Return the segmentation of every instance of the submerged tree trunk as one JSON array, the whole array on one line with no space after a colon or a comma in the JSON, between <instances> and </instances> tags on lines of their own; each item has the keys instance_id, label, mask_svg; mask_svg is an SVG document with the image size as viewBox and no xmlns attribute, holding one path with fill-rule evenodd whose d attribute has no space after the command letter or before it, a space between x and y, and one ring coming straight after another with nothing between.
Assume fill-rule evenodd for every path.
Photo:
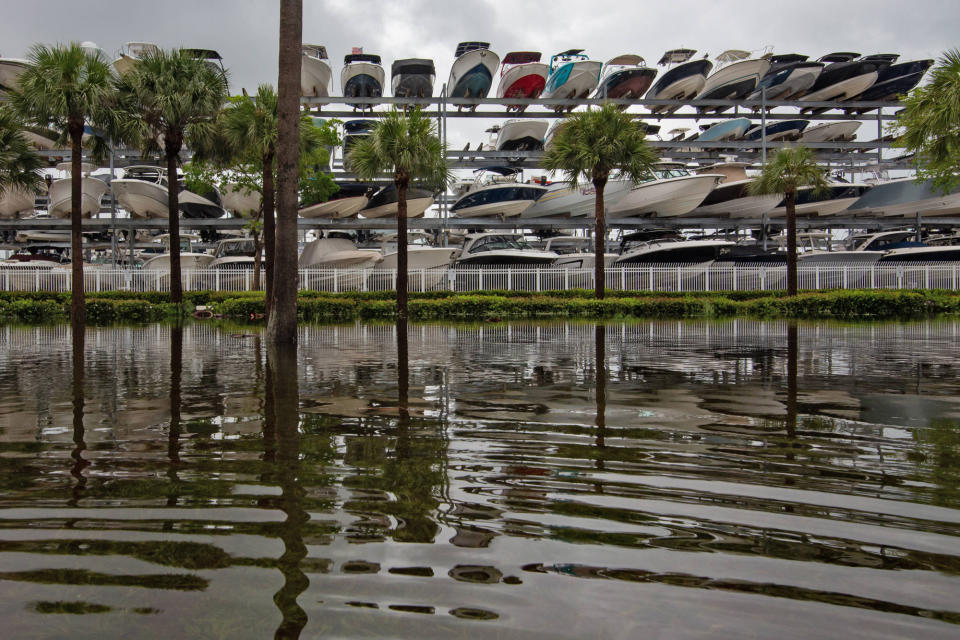
<instances>
[{"instance_id":1,"label":"submerged tree trunk","mask_svg":"<svg viewBox=\"0 0 960 640\"><path fill-rule=\"evenodd\" d=\"M275 249L271 273L267 276L272 279L270 310L267 329L267 340L274 344L295 343L297 335L297 214L299 105L302 23L302 0L281 0L280 6L278 95L277 186L277 215Z\"/></svg>"},{"instance_id":2,"label":"submerged tree trunk","mask_svg":"<svg viewBox=\"0 0 960 640\"><path fill-rule=\"evenodd\" d=\"M795 190L788 190L785 194L786 224L787 232L787 280L788 296L796 296L798 288L797 247L796 212L795 206L796 194Z\"/></svg>"},{"instance_id":3,"label":"submerged tree trunk","mask_svg":"<svg viewBox=\"0 0 960 640\"><path fill-rule=\"evenodd\" d=\"M604 195L604 189L608 179L607 174L594 174L593 183L595 190L595 263L594 267L595 295L596 299L603 299L605 294L605 267L606 229Z\"/></svg>"},{"instance_id":4,"label":"submerged tree trunk","mask_svg":"<svg viewBox=\"0 0 960 640\"><path fill-rule=\"evenodd\" d=\"M170 301L175 304L183 303L180 248L179 211L179 183L177 175L177 161L182 143L182 134L168 129L165 135L165 149L167 164L168 196L168 222L170 241L170 257L169 261L170 269Z\"/></svg>"},{"instance_id":5,"label":"submerged tree trunk","mask_svg":"<svg viewBox=\"0 0 960 640\"><path fill-rule=\"evenodd\" d=\"M81 325L85 322L85 308L82 239L82 217L81 213L82 201L82 148L83 120L76 121L72 119L68 126L71 142L71 297L71 316L73 320Z\"/></svg>"},{"instance_id":6,"label":"submerged tree trunk","mask_svg":"<svg viewBox=\"0 0 960 640\"><path fill-rule=\"evenodd\" d=\"M254 244L254 259L253 282L253 290L260 290L261 286L261 256L262 248L261 235L259 231L253 230L251 233Z\"/></svg>"},{"instance_id":7,"label":"submerged tree trunk","mask_svg":"<svg viewBox=\"0 0 960 640\"><path fill-rule=\"evenodd\" d=\"M398 174L395 183L398 192L397 241L397 279L396 283L397 299L397 309L398 319L406 321L407 317L408 297L408 267L407 226L407 194L409 178Z\"/></svg>"},{"instance_id":8,"label":"submerged tree trunk","mask_svg":"<svg viewBox=\"0 0 960 640\"><path fill-rule=\"evenodd\" d=\"M275 189L273 165L275 155L272 150L263 156L262 196L263 216L263 239L266 276L265 281L265 312L268 318L272 301L275 248Z\"/></svg>"}]
</instances>

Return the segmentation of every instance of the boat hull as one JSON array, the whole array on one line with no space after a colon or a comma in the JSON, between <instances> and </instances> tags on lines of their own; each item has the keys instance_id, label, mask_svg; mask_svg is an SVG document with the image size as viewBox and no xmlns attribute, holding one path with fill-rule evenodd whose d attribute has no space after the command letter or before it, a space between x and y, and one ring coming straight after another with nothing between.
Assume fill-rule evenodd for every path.
<instances>
[{"instance_id":1,"label":"boat hull","mask_svg":"<svg viewBox=\"0 0 960 640\"><path fill-rule=\"evenodd\" d=\"M251 217L259 213L261 206L261 194L255 191L251 191L233 184L227 184L222 196L223 208L238 217Z\"/></svg>"},{"instance_id":2,"label":"boat hull","mask_svg":"<svg viewBox=\"0 0 960 640\"><path fill-rule=\"evenodd\" d=\"M800 66L795 66L766 74L761 80L756 90L749 95L749 99L759 100L765 96L765 100L787 100L794 99L806 92L813 86L823 69L822 63L814 63L808 64L804 63Z\"/></svg>"},{"instance_id":3,"label":"boat hull","mask_svg":"<svg viewBox=\"0 0 960 640\"><path fill-rule=\"evenodd\" d=\"M114 195L120 207L126 210L133 218L144 219L151 218L155 219L168 217L168 195L166 186L142 180L125 178L113 180L111 184Z\"/></svg>"},{"instance_id":4,"label":"boat hull","mask_svg":"<svg viewBox=\"0 0 960 640\"><path fill-rule=\"evenodd\" d=\"M549 70L548 65L538 62L513 65L502 74L497 90L497 98L536 98L540 96L545 86Z\"/></svg>"},{"instance_id":5,"label":"boat hull","mask_svg":"<svg viewBox=\"0 0 960 640\"><path fill-rule=\"evenodd\" d=\"M450 98L482 98L487 96L492 85L494 75L499 67L500 63L499 55L487 49L476 49L467 52L456 59L452 67L447 86Z\"/></svg>"},{"instance_id":6,"label":"boat hull","mask_svg":"<svg viewBox=\"0 0 960 640\"><path fill-rule=\"evenodd\" d=\"M592 216L595 211L595 188L589 184L581 184L574 188L561 183L551 185L546 193L541 196L534 205L525 211L521 217L526 218L553 217L573 217ZM625 180L610 180L604 188L604 205L608 208L615 204L631 190L632 184Z\"/></svg>"},{"instance_id":7,"label":"boat hull","mask_svg":"<svg viewBox=\"0 0 960 640\"><path fill-rule=\"evenodd\" d=\"M602 65L600 61L583 60L561 64L548 78L541 98L548 98L569 99L586 98L597 86Z\"/></svg>"},{"instance_id":8,"label":"boat hull","mask_svg":"<svg viewBox=\"0 0 960 640\"><path fill-rule=\"evenodd\" d=\"M22 213L33 213L35 210L35 196L32 192L22 189L7 189L5 190L0 190L0 219L11 219L19 217Z\"/></svg>"},{"instance_id":9,"label":"boat hull","mask_svg":"<svg viewBox=\"0 0 960 640\"><path fill-rule=\"evenodd\" d=\"M12 59L0 59L0 95L10 90L14 90L19 88L19 83L18 79L21 73L27 68L29 64L26 60Z\"/></svg>"},{"instance_id":10,"label":"boat hull","mask_svg":"<svg viewBox=\"0 0 960 640\"><path fill-rule=\"evenodd\" d=\"M303 53L301 64L301 96L308 97L328 97L332 90L332 71L328 61Z\"/></svg>"},{"instance_id":11,"label":"boat hull","mask_svg":"<svg viewBox=\"0 0 960 640\"><path fill-rule=\"evenodd\" d=\"M696 96L695 100L735 100L743 98L751 94L757 87L762 77L769 70L770 62L764 59L742 60L724 67L707 78L701 92ZM729 107L710 107L698 107L698 111L719 113L724 111Z\"/></svg>"},{"instance_id":12,"label":"boat hull","mask_svg":"<svg viewBox=\"0 0 960 640\"><path fill-rule=\"evenodd\" d=\"M360 214L365 218L373 218L396 217L398 213L397 202L393 202L361 209ZM427 209L433 204L434 200L432 196L427 197L409 198L407 201L407 217L410 218L422 217Z\"/></svg>"},{"instance_id":13,"label":"boat hull","mask_svg":"<svg viewBox=\"0 0 960 640\"><path fill-rule=\"evenodd\" d=\"M336 219L356 216L369 202L368 196L353 196L355 197L342 198L321 203L302 208L298 212L299 216L305 218L332 218Z\"/></svg>"},{"instance_id":14,"label":"boat hull","mask_svg":"<svg viewBox=\"0 0 960 640\"><path fill-rule=\"evenodd\" d=\"M524 150L537 150L543 148L543 140L548 127L547 120L508 120L501 129L498 135L496 148L503 151Z\"/></svg>"},{"instance_id":15,"label":"boat hull","mask_svg":"<svg viewBox=\"0 0 960 640\"><path fill-rule=\"evenodd\" d=\"M634 188L614 205L609 208L609 212L612 217L622 217L655 215L659 217L673 217L686 214L697 208L714 188L722 176L711 174L702 174L644 183Z\"/></svg>"},{"instance_id":16,"label":"boat hull","mask_svg":"<svg viewBox=\"0 0 960 640\"><path fill-rule=\"evenodd\" d=\"M71 196L72 182L71 177L53 181L49 190L49 214L58 218L68 218L71 214L72 200ZM101 198L109 188L105 182L96 178L84 177L82 181L81 215L88 218L100 212Z\"/></svg>"},{"instance_id":17,"label":"boat hull","mask_svg":"<svg viewBox=\"0 0 960 640\"><path fill-rule=\"evenodd\" d=\"M799 101L842 101L861 94L874 84L878 75L876 70L845 79L799 97Z\"/></svg>"},{"instance_id":18,"label":"boat hull","mask_svg":"<svg viewBox=\"0 0 960 640\"><path fill-rule=\"evenodd\" d=\"M805 129L800 138L800 142L819 142L850 141L855 139L857 131L862 124L856 121L842 122L834 122L818 125Z\"/></svg>"},{"instance_id":19,"label":"boat hull","mask_svg":"<svg viewBox=\"0 0 960 640\"><path fill-rule=\"evenodd\" d=\"M692 98L701 92L706 82L706 77L714 65L709 60L703 59L681 64L666 71L653 85L645 97L649 99L680 100ZM650 106L651 113L671 113L679 107L662 105L664 106Z\"/></svg>"},{"instance_id":20,"label":"boat hull","mask_svg":"<svg viewBox=\"0 0 960 640\"><path fill-rule=\"evenodd\" d=\"M385 74L383 68L379 65L366 62L353 62L344 67L341 74L341 86L344 97L378 98L382 96ZM350 106L362 109L371 108L371 105L356 104L350 103Z\"/></svg>"},{"instance_id":21,"label":"boat hull","mask_svg":"<svg viewBox=\"0 0 960 640\"><path fill-rule=\"evenodd\" d=\"M655 69L643 67L639 68L624 69L613 72L602 79L592 97L597 98L622 99L636 99L644 95L649 89L657 73Z\"/></svg>"}]
</instances>

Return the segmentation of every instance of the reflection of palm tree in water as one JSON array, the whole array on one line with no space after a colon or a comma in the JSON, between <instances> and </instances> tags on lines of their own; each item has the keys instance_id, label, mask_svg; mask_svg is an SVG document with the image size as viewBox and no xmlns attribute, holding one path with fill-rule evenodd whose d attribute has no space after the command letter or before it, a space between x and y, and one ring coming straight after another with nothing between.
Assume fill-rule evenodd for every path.
<instances>
[{"instance_id":1,"label":"reflection of palm tree in water","mask_svg":"<svg viewBox=\"0 0 960 640\"><path fill-rule=\"evenodd\" d=\"M183 342L183 326L178 324L171 327L170 343L170 385L169 394L170 416L168 435L168 456L169 464L167 474L170 484L167 502L167 506L172 507L176 506L179 496L179 480L177 472L181 462L179 455L180 447L181 421ZM172 529L173 521L165 523L165 529Z\"/></svg>"},{"instance_id":2,"label":"reflection of palm tree in water","mask_svg":"<svg viewBox=\"0 0 960 640\"><path fill-rule=\"evenodd\" d=\"M268 347L267 362L267 389L264 426L265 450L269 451L274 446L265 440L269 435L276 439L275 464L277 479L281 489L280 507L286 518L280 526L280 537L284 544L284 552L276 563L284 578L284 584L274 595L274 601L282 616L282 621L275 634L276 638L298 638L307 621L307 615L296 600L309 586L309 580L301 569L301 563L308 553L303 540L303 527L309 520L309 515L303 507L304 492L299 483L299 402L296 345L274 344Z\"/></svg>"},{"instance_id":3,"label":"reflection of palm tree in water","mask_svg":"<svg viewBox=\"0 0 960 640\"><path fill-rule=\"evenodd\" d=\"M76 480L71 492L71 498L68 502L69 506L76 507L85 489L87 480L82 471L91 464L82 455L86 448L84 418L84 405L85 327L83 323L73 322L72 327L72 398L73 420L73 439L74 447L71 453L72 463L70 473Z\"/></svg>"},{"instance_id":4,"label":"reflection of palm tree in water","mask_svg":"<svg viewBox=\"0 0 960 640\"><path fill-rule=\"evenodd\" d=\"M797 459L794 450L796 444L798 413L798 329L796 324L790 323L787 329L787 383L786 416L785 422L786 438L784 445L786 451L785 458L788 462L793 462ZM788 472L784 479L784 484L790 486L795 485L794 474ZM788 504L784 506L784 512L794 512L793 505Z\"/></svg>"},{"instance_id":5,"label":"reflection of palm tree in water","mask_svg":"<svg viewBox=\"0 0 960 640\"><path fill-rule=\"evenodd\" d=\"M595 465L598 470L604 469L604 458L606 422L605 423L607 377L606 362L606 325L596 324L595 329L595 380L596 414L595 424L596 428L595 443L597 448ZM595 484L595 490L599 493L603 492L602 482L598 480Z\"/></svg>"}]
</instances>

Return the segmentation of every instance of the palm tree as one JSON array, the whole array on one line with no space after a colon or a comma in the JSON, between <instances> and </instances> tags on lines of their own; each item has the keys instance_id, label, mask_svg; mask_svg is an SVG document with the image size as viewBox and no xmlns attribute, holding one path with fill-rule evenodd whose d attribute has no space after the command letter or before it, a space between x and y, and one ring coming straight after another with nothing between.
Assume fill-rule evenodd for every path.
<instances>
[{"instance_id":1,"label":"palm tree","mask_svg":"<svg viewBox=\"0 0 960 640\"><path fill-rule=\"evenodd\" d=\"M960 49L953 49L946 52L933 70L930 83L916 89L904 99L904 107L898 114L897 127L902 127L903 134L896 144L913 152L918 178L932 179L934 185L945 193L951 190L960 180L960 128L957 124L960 120Z\"/></svg>"},{"instance_id":2,"label":"palm tree","mask_svg":"<svg viewBox=\"0 0 960 640\"><path fill-rule=\"evenodd\" d=\"M266 284L265 288L266 310L269 315L273 281L275 246L275 180L278 128L278 96L271 85L264 84L259 86L255 97L244 96L232 99L230 105L223 113L223 134L233 155L232 163L240 163L257 171L260 175L259 189L262 203L263 235L266 257ZM299 149L302 159L311 157L326 141L323 131L314 125L308 115L304 113L300 115L299 136ZM301 178L312 173L303 166L299 172Z\"/></svg>"},{"instance_id":3,"label":"palm tree","mask_svg":"<svg viewBox=\"0 0 960 640\"><path fill-rule=\"evenodd\" d=\"M604 104L600 109L573 113L567 116L555 135L552 145L542 158L541 165L551 171L563 171L573 189L582 178L592 183L595 189L595 297L600 299L604 298L605 282L605 266L604 262L606 235L604 189L612 172L617 172L622 179L627 179L636 184L649 176L659 157L645 139L645 128L641 123L612 104Z\"/></svg>"},{"instance_id":4,"label":"palm tree","mask_svg":"<svg viewBox=\"0 0 960 640\"><path fill-rule=\"evenodd\" d=\"M274 345L296 343L297 275L298 156L300 80L303 0L280 0L279 36L277 127L278 131L277 144L277 216L274 265L273 283L271 300L267 303L271 310L267 327L267 340Z\"/></svg>"},{"instance_id":5,"label":"palm tree","mask_svg":"<svg viewBox=\"0 0 960 640\"><path fill-rule=\"evenodd\" d=\"M41 179L39 169L43 166L43 162L39 155L31 148L27 140L22 134L23 124L21 120L14 111L3 106L0 110L0 194L7 190L20 190L35 191Z\"/></svg>"},{"instance_id":6,"label":"palm tree","mask_svg":"<svg viewBox=\"0 0 960 640\"><path fill-rule=\"evenodd\" d=\"M349 153L349 164L357 174L366 179L372 179L383 172L392 172L398 198L397 300L399 318L406 319L408 290L407 275L407 190L412 180L419 179L436 188L444 186L450 181L450 173L445 160L446 149L436 134L434 122L416 108L407 114L395 109L385 115L376 125L371 133L353 145Z\"/></svg>"},{"instance_id":7,"label":"palm tree","mask_svg":"<svg viewBox=\"0 0 960 640\"><path fill-rule=\"evenodd\" d=\"M145 154L161 151L166 161L168 182L168 212L170 241L171 300L174 304L182 302L182 292L179 237L179 207L177 166L180 153L186 141L202 140L213 136L215 117L227 99L227 78L224 72L186 50L157 51L142 57L133 69L117 79L118 124L119 135L128 142L141 148Z\"/></svg>"},{"instance_id":8,"label":"palm tree","mask_svg":"<svg viewBox=\"0 0 960 640\"><path fill-rule=\"evenodd\" d=\"M35 125L48 127L70 140L72 165L71 176L71 315L74 322L81 324L85 321L83 278L81 220L82 176L81 166L83 129L88 121L95 124L105 120L113 91L111 67L99 52L73 44L50 47L38 44L32 47L28 55L29 66L19 75L19 89L12 92L13 104L21 115Z\"/></svg>"},{"instance_id":9,"label":"palm tree","mask_svg":"<svg viewBox=\"0 0 960 640\"><path fill-rule=\"evenodd\" d=\"M750 191L754 194L783 194L786 211L787 243L788 256L787 263L787 277L788 295L792 296L797 294L797 248L796 225L796 198L798 190L802 187L812 187L814 192L824 192L829 186L824 170L817 165L815 156L812 150L801 146L783 148L776 155L763 169L763 173L750 184Z\"/></svg>"}]
</instances>

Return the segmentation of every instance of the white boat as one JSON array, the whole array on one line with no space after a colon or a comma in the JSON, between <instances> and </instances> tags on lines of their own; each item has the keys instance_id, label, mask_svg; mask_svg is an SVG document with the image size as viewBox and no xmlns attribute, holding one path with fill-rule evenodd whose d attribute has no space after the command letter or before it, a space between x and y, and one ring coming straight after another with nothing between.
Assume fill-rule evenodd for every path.
<instances>
[{"instance_id":1,"label":"white boat","mask_svg":"<svg viewBox=\"0 0 960 640\"><path fill-rule=\"evenodd\" d=\"M21 214L32 214L35 210L35 194L29 190L18 188L9 188L0 190L0 219L14 219L20 217Z\"/></svg>"},{"instance_id":2,"label":"white boat","mask_svg":"<svg viewBox=\"0 0 960 640\"><path fill-rule=\"evenodd\" d=\"M298 212L298 216L306 218L347 218L356 216L362 209L368 205L370 196L378 190L376 186L366 183L342 181L337 183L340 189L327 201L303 207Z\"/></svg>"},{"instance_id":3,"label":"white boat","mask_svg":"<svg viewBox=\"0 0 960 640\"><path fill-rule=\"evenodd\" d=\"M181 270L195 270L209 267L214 258L211 254L200 251L194 249L194 243L200 240L200 235L180 233L179 237ZM155 241L163 246L164 252L153 256L145 261L142 267L144 271L170 271L170 255L169 250L171 237L168 233L156 237Z\"/></svg>"},{"instance_id":4,"label":"white boat","mask_svg":"<svg viewBox=\"0 0 960 640\"><path fill-rule=\"evenodd\" d=\"M744 98L752 93L757 87L762 77L766 74L770 67L770 60L765 58L749 59L751 52L740 50L728 50L717 56L716 60L718 64L716 70L706 80L702 89L695 99L700 100L735 100ZM729 107L711 106L697 107L699 113L715 112L719 113L725 111Z\"/></svg>"},{"instance_id":5,"label":"white boat","mask_svg":"<svg viewBox=\"0 0 960 640\"><path fill-rule=\"evenodd\" d=\"M497 151L529 151L542 149L544 137L548 128L548 122L544 120L523 118L507 120L499 129L495 147Z\"/></svg>"},{"instance_id":6,"label":"white boat","mask_svg":"<svg viewBox=\"0 0 960 640\"><path fill-rule=\"evenodd\" d=\"M785 54L770 57L770 68L761 79L756 89L747 98L751 100L788 100L803 94L811 88L824 68L824 62L815 61L808 61L808 56L796 54Z\"/></svg>"},{"instance_id":7,"label":"white boat","mask_svg":"<svg viewBox=\"0 0 960 640\"><path fill-rule=\"evenodd\" d=\"M598 85L591 98L598 99L639 99L647 92L657 74L657 70L646 66L646 62L641 56L633 54L624 54L611 59L604 63L599 78ZM624 104L620 108L627 108Z\"/></svg>"},{"instance_id":8,"label":"white boat","mask_svg":"<svg viewBox=\"0 0 960 640\"><path fill-rule=\"evenodd\" d=\"M260 193L233 183L228 183L222 195L223 208L237 217L255 217L260 211L262 198Z\"/></svg>"},{"instance_id":9,"label":"white boat","mask_svg":"<svg viewBox=\"0 0 960 640\"><path fill-rule=\"evenodd\" d=\"M872 189L871 185L863 183L829 182L827 190L821 193L815 193L811 187L802 187L798 190L795 203L796 215L801 217L812 216L824 217L844 212L854 214L849 209L866 193ZM784 218L787 210L780 200L781 204L767 212L768 218Z\"/></svg>"},{"instance_id":10,"label":"white boat","mask_svg":"<svg viewBox=\"0 0 960 640\"><path fill-rule=\"evenodd\" d=\"M359 213L365 218L397 217L398 213L398 194L395 185L390 184L371 195L367 204ZM407 191L407 218L422 217L427 209L434 203L433 195L430 191L410 186Z\"/></svg>"},{"instance_id":11,"label":"white boat","mask_svg":"<svg viewBox=\"0 0 960 640\"><path fill-rule=\"evenodd\" d=\"M20 75L30 64L27 60L14 58L0 58L0 95L3 95L12 89L19 89L19 84L18 79Z\"/></svg>"},{"instance_id":12,"label":"white boat","mask_svg":"<svg viewBox=\"0 0 960 640\"><path fill-rule=\"evenodd\" d=\"M451 215L461 218L473 218L493 216L506 217L518 216L531 207L537 199L547 191L546 187L538 184L521 183L522 171L511 167L489 167L476 170L474 182L465 184L457 200L450 209Z\"/></svg>"},{"instance_id":13,"label":"white boat","mask_svg":"<svg viewBox=\"0 0 960 640\"><path fill-rule=\"evenodd\" d=\"M70 175L73 167L69 161L57 165L56 169L67 174L66 178L54 180L49 187L49 201L48 210L51 216L59 218L65 218L71 216L72 200L72 179ZM88 218L99 213L101 204L101 199L109 188L106 182L89 176L88 174L96 169L94 165L87 163L82 163L81 168L83 175L81 186L82 191L81 202L81 216Z\"/></svg>"},{"instance_id":14,"label":"white boat","mask_svg":"<svg viewBox=\"0 0 960 640\"><path fill-rule=\"evenodd\" d=\"M812 142L820 142L851 141L855 139L857 131L862 123L858 121L839 121L837 122L830 122L809 127L805 129L799 139L801 143Z\"/></svg>"},{"instance_id":15,"label":"white boat","mask_svg":"<svg viewBox=\"0 0 960 640\"><path fill-rule=\"evenodd\" d=\"M122 75L132 70L138 61L147 55L160 52L160 48L156 44L147 42L128 42L125 43L118 56L112 63L114 68L118 75Z\"/></svg>"},{"instance_id":16,"label":"white boat","mask_svg":"<svg viewBox=\"0 0 960 640\"><path fill-rule=\"evenodd\" d=\"M559 182L548 185L546 192L528 209L521 214L521 218L533 218L548 217L552 218L592 216L595 211L595 188L592 184L580 183L574 188L567 183ZM624 180L609 180L604 188L604 205L608 209L617 202L632 189L632 182Z\"/></svg>"},{"instance_id":17,"label":"white boat","mask_svg":"<svg viewBox=\"0 0 960 640\"><path fill-rule=\"evenodd\" d=\"M378 98L382 96L385 78L380 56L371 54L364 54L360 49L355 49L356 53L346 55L344 59L344 66L341 72L341 88L345 97ZM372 105L350 103L355 108L363 110L372 109Z\"/></svg>"},{"instance_id":18,"label":"white boat","mask_svg":"<svg viewBox=\"0 0 960 640\"><path fill-rule=\"evenodd\" d=\"M582 53L583 49L571 49L552 56L550 64L550 74L540 98L574 99L585 98L597 87L602 66L602 62L591 60ZM572 111L573 107L558 106L553 109L558 112L566 110Z\"/></svg>"},{"instance_id":19,"label":"white boat","mask_svg":"<svg viewBox=\"0 0 960 640\"><path fill-rule=\"evenodd\" d=\"M448 98L483 98L487 96L492 85L493 79L500 65L500 59L498 55L489 49L489 43L483 42L462 42L456 47L455 60L452 66L447 85Z\"/></svg>"},{"instance_id":20,"label":"white boat","mask_svg":"<svg viewBox=\"0 0 960 640\"><path fill-rule=\"evenodd\" d=\"M890 245L896 245L912 239L916 234L912 231L899 230L878 233L853 235L847 240L845 249L833 250L819 247L811 242L808 248L808 238L817 238L811 234L798 234L798 246L806 249L798 254L798 263L806 266L823 265L841 265L860 266L874 264L880 260ZM826 242L831 240L827 237Z\"/></svg>"},{"instance_id":21,"label":"white boat","mask_svg":"<svg viewBox=\"0 0 960 640\"><path fill-rule=\"evenodd\" d=\"M553 139L562 126L566 123L566 119L557 119L549 127L544 137L544 142L543 146L544 150L548 150L552 145Z\"/></svg>"},{"instance_id":22,"label":"white boat","mask_svg":"<svg viewBox=\"0 0 960 640\"><path fill-rule=\"evenodd\" d=\"M326 236L309 242L304 248L299 258L298 264L300 269L325 269L334 268L367 269L372 268L382 260L382 254L375 250L358 249L351 237L347 233L332 231Z\"/></svg>"},{"instance_id":23,"label":"white boat","mask_svg":"<svg viewBox=\"0 0 960 640\"><path fill-rule=\"evenodd\" d=\"M848 100L861 94L875 84L880 70L891 65L888 60L874 60L869 57L859 58L857 53L849 52L838 52L823 56L818 61L827 63L814 84L807 93L799 97L799 101L837 101ZM811 111L824 111L820 107Z\"/></svg>"},{"instance_id":24,"label":"white boat","mask_svg":"<svg viewBox=\"0 0 960 640\"><path fill-rule=\"evenodd\" d=\"M522 234L506 233L475 233L466 235L461 250L454 259L453 266L457 268L470 268L524 266L546 266L551 264L559 257L557 253L535 249L525 240Z\"/></svg>"},{"instance_id":25,"label":"white boat","mask_svg":"<svg viewBox=\"0 0 960 640\"><path fill-rule=\"evenodd\" d=\"M592 269L595 265L595 244L592 238L577 236L557 236L547 239L544 245L544 251L557 253L559 257L550 266L568 269ZM606 252L604 256L604 263L608 266L612 265L619 254Z\"/></svg>"},{"instance_id":26,"label":"white boat","mask_svg":"<svg viewBox=\"0 0 960 640\"><path fill-rule=\"evenodd\" d=\"M124 168L123 178L114 179L111 184L111 188L119 206L127 211L131 217L141 219L159 219L168 217L168 192L166 184L165 170L159 167L139 165Z\"/></svg>"},{"instance_id":27,"label":"white boat","mask_svg":"<svg viewBox=\"0 0 960 640\"><path fill-rule=\"evenodd\" d=\"M497 93L497 98L538 98L543 91L549 71L549 66L541 62L541 52L510 52L503 59ZM506 110L524 111L526 107L511 105Z\"/></svg>"},{"instance_id":28,"label":"white boat","mask_svg":"<svg viewBox=\"0 0 960 640\"><path fill-rule=\"evenodd\" d=\"M928 181L917 182L915 178L909 177L887 181L877 184L849 206L848 214L861 216L883 216L887 217L904 216L912 218L919 214L923 216L954 215L960 213L960 187L956 187L946 194L941 193Z\"/></svg>"},{"instance_id":29,"label":"white boat","mask_svg":"<svg viewBox=\"0 0 960 640\"><path fill-rule=\"evenodd\" d=\"M247 279L247 272L253 272L255 265L256 246L252 238L244 237L236 237L219 241L206 268L218 271L219 287L228 289L246 287Z\"/></svg>"},{"instance_id":30,"label":"white boat","mask_svg":"<svg viewBox=\"0 0 960 640\"><path fill-rule=\"evenodd\" d=\"M687 214L699 206L724 176L717 174L705 174L695 175L686 170L682 164L668 163L660 163L647 180L634 187L614 204L608 208L609 215L614 218L634 216L644 216L671 217Z\"/></svg>"},{"instance_id":31,"label":"white boat","mask_svg":"<svg viewBox=\"0 0 960 640\"><path fill-rule=\"evenodd\" d=\"M675 231L655 230L653 231L641 231L630 234L623 238L621 253L613 262L613 266L632 266L640 264L675 264L679 263L698 264L714 262L730 252L737 244L731 241L718 239L687 239Z\"/></svg>"},{"instance_id":32,"label":"white boat","mask_svg":"<svg viewBox=\"0 0 960 640\"><path fill-rule=\"evenodd\" d=\"M391 82L392 92L395 97L414 98L432 98L436 72L434 63L432 59L409 58L395 60L391 66ZM423 104L427 102L417 102Z\"/></svg>"},{"instance_id":33,"label":"white boat","mask_svg":"<svg viewBox=\"0 0 960 640\"><path fill-rule=\"evenodd\" d=\"M321 45L309 44L303 44L301 48L301 97L329 97L332 92L332 73L325 47Z\"/></svg>"},{"instance_id":34,"label":"white boat","mask_svg":"<svg viewBox=\"0 0 960 640\"><path fill-rule=\"evenodd\" d=\"M669 100L682 100L692 98L701 92L706 82L707 75L713 67L713 63L705 57L699 60L690 61L696 50L690 49L674 49L666 52L658 62L658 66L668 67L645 95L646 99ZM668 114L678 110L678 106L656 105L648 107L653 114Z\"/></svg>"},{"instance_id":35,"label":"white boat","mask_svg":"<svg viewBox=\"0 0 960 640\"><path fill-rule=\"evenodd\" d=\"M754 183L754 178L748 177L745 171L746 163L723 163L696 169L697 173L719 174L725 176L714 189L691 214L697 216L723 216L747 218L759 218L766 212L776 207L782 199L782 194L751 195L749 191L750 184Z\"/></svg>"}]
</instances>

